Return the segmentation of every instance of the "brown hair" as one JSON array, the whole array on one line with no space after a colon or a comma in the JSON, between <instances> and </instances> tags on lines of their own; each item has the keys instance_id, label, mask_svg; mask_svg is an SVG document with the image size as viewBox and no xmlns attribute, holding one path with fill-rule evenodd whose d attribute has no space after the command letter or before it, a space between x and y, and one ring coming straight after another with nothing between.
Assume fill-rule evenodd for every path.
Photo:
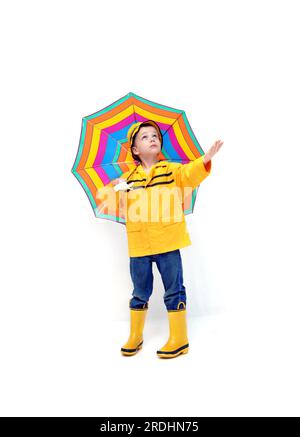
<instances>
[{"instance_id":1,"label":"brown hair","mask_svg":"<svg viewBox=\"0 0 300 437\"><path fill-rule=\"evenodd\" d=\"M163 141L163 137L161 131L159 127L152 119L150 124L147 120L140 125L138 130L134 135L132 139L131 152L132 155L135 161L141 162L141 160L137 155L136 156L132 150L135 144L135 140L136 136L141 128L144 127L151 126L156 128L161 144L161 149L162 151ZM153 124L154 122L155 126Z\"/></svg>"}]
</instances>

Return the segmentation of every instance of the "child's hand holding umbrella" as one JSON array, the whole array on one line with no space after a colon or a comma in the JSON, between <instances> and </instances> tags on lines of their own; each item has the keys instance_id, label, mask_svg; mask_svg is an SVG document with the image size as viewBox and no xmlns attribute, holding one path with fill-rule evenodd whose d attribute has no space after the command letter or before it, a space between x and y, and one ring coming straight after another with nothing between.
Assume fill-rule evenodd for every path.
<instances>
[{"instance_id":1,"label":"child's hand holding umbrella","mask_svg":"<svg viewBox=\"0 0 300 437\"><path fill-rule=\"evenodd\" d=\"M115 191L123 191L132 190L132 188L131 188L134 183L127 184L126 180L121 178L116 178L112 183L113 186Z\"/></svg>"}]
</instances>

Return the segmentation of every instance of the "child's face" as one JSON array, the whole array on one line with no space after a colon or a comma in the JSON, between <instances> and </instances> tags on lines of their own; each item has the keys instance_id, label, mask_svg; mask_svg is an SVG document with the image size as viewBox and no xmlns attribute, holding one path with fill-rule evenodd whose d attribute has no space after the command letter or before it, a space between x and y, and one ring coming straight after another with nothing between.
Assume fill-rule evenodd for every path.
<instances>
[{"instance_id":1,"label":"child's face","mask_svg":"<svg viewBox=\"0 0 300 437\"><path fill-rule=\"evenodd\" d=\"M161 150L161 143L156 129L152 126L145 126L140 129L135 138L134 146L132 148L134 154L139 156L139 158L144 159L142 158L157 157Z\"/></svg>"}]
</instances>

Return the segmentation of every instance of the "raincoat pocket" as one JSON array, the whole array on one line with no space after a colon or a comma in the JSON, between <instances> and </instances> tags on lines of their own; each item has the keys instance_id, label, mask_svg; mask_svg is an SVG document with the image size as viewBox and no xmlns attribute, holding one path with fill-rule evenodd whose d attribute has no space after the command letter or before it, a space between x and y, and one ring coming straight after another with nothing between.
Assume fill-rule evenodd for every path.
<instances>
[{"instance_id":1,"label":"raincoat pocket","mask_svg":"<svg viewBox=\"0 0 300 437\"><path fill-rule=\"evenodd\" d=\"M144 240L145 236L143 236L142 227L141 223L137 222L130 222L126 224L127 235L129 247L130 248L137 250L141 250L145 247L145 243Z\"/></svg>"}]
</instances>

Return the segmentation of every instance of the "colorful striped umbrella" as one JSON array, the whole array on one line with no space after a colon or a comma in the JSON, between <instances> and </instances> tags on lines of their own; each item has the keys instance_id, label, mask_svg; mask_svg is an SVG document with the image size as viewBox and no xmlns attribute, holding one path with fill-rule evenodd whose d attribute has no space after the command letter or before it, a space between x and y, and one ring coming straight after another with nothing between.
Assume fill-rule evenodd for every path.
<instances>
[{"instance_id":1,"label":"colorful striped umbrella","mask_svg":"<svg viewBox=\"0 0 300 437\"><path fill-rule=\"evenodd\" d=\"M185 164L203 155L204 153L191 128L186 115L184 111L150 101L131 92L125 96L99 111L83 118L79 146L74 164L71 170L84 189L94 210L95 216L125 224L125 218L116 211L114 215L106 213L101 206L101 201L97 196L97 190L106 185L112 180L119 177L125 172L135 168L138 163L132 157L127 137L127 132L130 126L134 123L151 119L159 125L163 136L163 147L159 159ZM196 187L184 204L184 214L189 214L193 212L197 192L199 187Z\"/></svg>"}]
</instances>

